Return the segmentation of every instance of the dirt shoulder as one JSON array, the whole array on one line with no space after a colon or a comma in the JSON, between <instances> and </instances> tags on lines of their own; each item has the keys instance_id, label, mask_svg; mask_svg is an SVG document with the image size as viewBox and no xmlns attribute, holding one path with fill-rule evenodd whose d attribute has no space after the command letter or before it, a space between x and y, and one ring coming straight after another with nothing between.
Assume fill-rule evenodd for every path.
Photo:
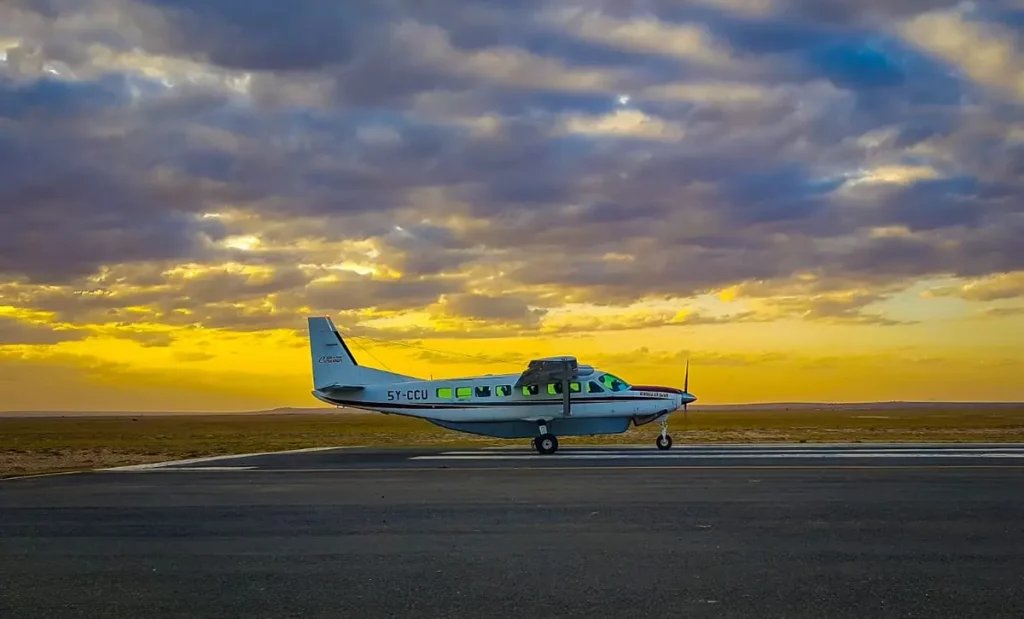
<instances>
[{"instance_id":1,"label":"dirt shoulder","mask_svg":"<svg viewBox=\"0 0 1024 619\"><path fill-rule=\"evenodd\" d=\"M229 415L9 418L0 419L0 477L95 469L197 457L333 446L477 446L518 444L443 430L423 420L381 415L263 415ZM1024 407L1000 409L873 410L869 415L861 411L717 411L674 415L670 426L676 444L726 442L1024 442ZM653 442L659 425L650 424L619 435L570 438L565 444L616 444Z\"/></svg>"}]
</instances>

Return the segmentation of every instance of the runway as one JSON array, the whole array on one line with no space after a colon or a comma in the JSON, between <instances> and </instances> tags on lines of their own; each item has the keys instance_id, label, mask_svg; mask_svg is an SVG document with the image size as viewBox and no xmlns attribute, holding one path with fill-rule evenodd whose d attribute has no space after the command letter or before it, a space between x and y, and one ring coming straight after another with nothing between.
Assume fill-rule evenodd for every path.
<instances>
[{"instance_id":1,"label":"runway","mask_svg":"<svg viewBox=\"0 0 1024 619\"><path fill-rule=\"evenodd\" d=\"M1024 466L1024 444L900 444L810 444L684 445L665 451L658 450L652 445L564 446L554 455L541 455L525 444L483 449L405 448L342 448L247 456L233 456L121 467L108 472L171 471L235 472L240 471L279 472L460 468L516 468L539 469L672 467L677 468L708 467L794 467L829 468L839 466L905 467L910 466Z\"/></svg>"},{"instance_id":2,"label":"runway","mask_svg":"<svg viewBox=\"0 0 1024 619\"><path fill-rule=\"evenodd\" d=\"M1024 445L966 445L701 445L659 452L652 447L564 447L554 456L539 456L523 446L494 449L336 449L224 459L200 459L145 468L4 481L0 491L0 617L188 616L193 617L652 617L1021 617L1024 589Z\"/></svg>"}]
</instances>

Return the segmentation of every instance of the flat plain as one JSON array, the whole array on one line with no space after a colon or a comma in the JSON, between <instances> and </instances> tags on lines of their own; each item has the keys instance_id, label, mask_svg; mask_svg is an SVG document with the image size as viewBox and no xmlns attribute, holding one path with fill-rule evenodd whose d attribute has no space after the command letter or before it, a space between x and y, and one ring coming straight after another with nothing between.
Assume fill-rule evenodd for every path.
<instances>
[{"instance_id":1,"label":"flat plain","mask_svg":"<svg viewBox=\"0 0 1024 619\"><path fill-rule=\"evenodd\" d=\"M28 415L0 417L0 477L98 468L204 456L275 451L315 447L363 445L381 447L435 446L456 447L516 445L526 441L506 441L451 432L419 419L328 409L308 409L295 412L154 415L150 414L85 415L79 414ZM678 446L688 443L857 442L1024 442L1024 405L874 405L858 407L824 407L712 408L673 414L669 428ZM565 438L564 445L653 443L659 425L650 424L619 435Z\"/></svg>"}]
</instances>

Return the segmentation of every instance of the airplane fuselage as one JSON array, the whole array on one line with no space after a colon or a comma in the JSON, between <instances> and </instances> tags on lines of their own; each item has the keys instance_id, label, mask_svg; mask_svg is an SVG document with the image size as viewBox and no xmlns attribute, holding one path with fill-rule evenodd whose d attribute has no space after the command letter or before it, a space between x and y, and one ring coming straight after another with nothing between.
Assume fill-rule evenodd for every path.
<instances>
[{"instance_id":1,"label":"airplane fuselage","mask_svg":"<svg viewBox=\"0 0 1024 619\"><path fill-rule=\"evenodd\" d=\"M519 374L511 374L447 380L419 380L367 386L363 390L340 393L313 392L317 398L329 404L386 413L457 422L507 421L520 420L531 421L563 418L563 397L560 384L552 383L535 387L514 387ZM664 387L629 387L619 381L602 380L607 374L597 372L570 383L570 415L575 418L602 417L642 417L676 410L682 403L682 391Z\"/></svg>"}]
</instances>

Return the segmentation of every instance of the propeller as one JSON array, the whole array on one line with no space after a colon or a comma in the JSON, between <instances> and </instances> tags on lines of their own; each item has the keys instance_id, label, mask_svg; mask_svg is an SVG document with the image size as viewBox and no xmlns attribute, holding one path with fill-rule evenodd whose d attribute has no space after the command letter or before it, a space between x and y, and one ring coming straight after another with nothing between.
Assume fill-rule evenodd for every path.
<instances>
[{"instance_id":1,"label":"propeller","mask_svg":"<svg viewBox=\"0 0 1024 619\"><path fill-rule=\"evenodd\" d=\"M689 370L689 358L687 358L686 362L684 380L684 394L689 394L688 388ZM688 403L684 400L683 404L684 414L684 421L688 421L688 408L687 410Z\"/></svg>"}]
</instances>

